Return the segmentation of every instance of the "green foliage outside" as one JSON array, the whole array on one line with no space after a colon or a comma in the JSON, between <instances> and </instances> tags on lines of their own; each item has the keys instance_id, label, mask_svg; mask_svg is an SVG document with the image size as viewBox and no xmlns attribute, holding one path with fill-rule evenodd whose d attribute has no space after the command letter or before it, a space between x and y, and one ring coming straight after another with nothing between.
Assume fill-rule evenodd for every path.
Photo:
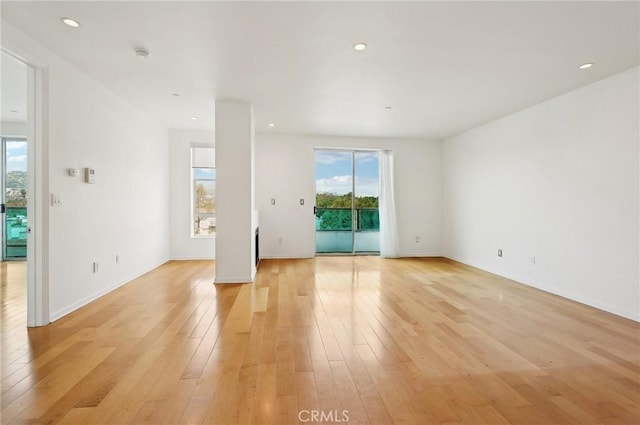
<instances>
[{"instance_id":1,"label":"green foliage outside","mask_svg":"<svg viewBox=\"0 0 640 425\"><path fill-rule=\"evenodd\" d=\"M318 193L316 196L316 207L321 208L351 208L352 193L350 192L343 195L337 195L329 193ZM378 197L370 196L355 196L355 208L378 208Z\"/></svg>"},{"instance_id":2,"label":"green foliage outside","mask_svg":"<svg viewBox=\"0 0 640 425\"><path fill-rule=\"evenodd\" d=\"M11 171L6 174L6 180L5 185L6 189L5 200L6 207L26 207L27 195L27 173L22 171Z\"/></svg>"},{"instance_id":3,"label":"green foliage outside","mask_svg":"<svg viewBox=\"0 0 640 425\"><path fill-rule=\"evenodd\" d=\"M352 213L351 209L318 209L316 216L316 230L351 230L352 224Z\"/></svg>"},{"instance_id":4,"label":"green foliage outside","mask_svg":"<svg viewBox=\"0 0 640 425\"><path fill-rule=\"evenodd\" d=\"M351 192L343 195L338 195L327 193L318 193L316 196L316 206L318 209L316 216L316 230L352 230ZM357 230L379 230L378 198L371 196L355 197L355 204L357 216Z\"/></svg>"},{"instance_id":5,"label":"green foliage outside","mask_svg":"<svg viewBox=\"0 0 640 425\"><path fill-rule=\"evenodd\" d=\"M358 230L379 230L379 213L378 209L372 209L370 210L359 210L358 225Z\"/></svg>"},{"instance_id":6,"label":"green foliage outside","mask_svg":"<svg viewBox=\"0 0 640 425\"><path fill-rule=\"evenodd\" d=\"M215 198L214 194L208 191L203 184L200 183L196 185L195 204L195 213L215 213Z\"/></svg>"}]
</instances>

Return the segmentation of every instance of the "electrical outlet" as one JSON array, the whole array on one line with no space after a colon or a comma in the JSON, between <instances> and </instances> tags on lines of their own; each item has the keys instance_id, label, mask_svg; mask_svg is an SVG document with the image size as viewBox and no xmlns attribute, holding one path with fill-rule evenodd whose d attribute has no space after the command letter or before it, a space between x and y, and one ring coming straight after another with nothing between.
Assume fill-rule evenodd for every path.
<instances>
[{"instance_id":1,"label":"electrical outlet","mask_svg":"<svg viewBox=\"0 0 640 425\"><path fill-rule=\"evenodd\" d=\"M120 260L120 256L116 254L115 257L115 263L118 264Z\"/></svg>"},{"instance_id":2,"label":"electrical outlet","mask_svg":"<svg viewBox=\"0 0 640 425\"><path fill-rule=\"evenodd\" d=\"M270 205L275 205L276 201L275 198L271 198L270 203L272 204Z\"/></svg>"},{"instance_id":3,"label":"electrical outlet","mask_svg":"<svg viewBox=\"0 0 640 425\"><path fill-rule=\"evenodd\" d=\"M534 256L530 258L531 263L534 265L536 264L536 257Z\"/></svg>"},{"instance_id":4,"label":"electrical outlet","mask_svg":"<svg viewBox=\"0 0 640 425\"><path fill-rule=\"evenodd\" d=\"M415 243L420 243L420 236L415 236Z\"/></svg>"},{"instance_id":5,"label":"electrical outlet","mask_svg":"<svg viewBox=\"0 0 640 425\"><path fill-rule=\"evenodd\" d=\"M502 249L498 249L497 252L498 257L502 257L503 255Z\"/></svg>"},{"instance_id":6,"label":"electrical outlet","mask_svg":"<svg viewBox=\"0 0 640 425\"><path fill-rule=\"evenodd\" d=\"M282 245L283 241L282 237L278 237L277 239L277 243L280 245Z\"/></svg>"},{"instance_id":7,"label":"electrical outlet","mask_svg":"<svg viewBox=\"0 0 640 425\"><path fill-rule=\"evenodd\" d=\"M99 264L98 262L94 262L93 265L93 273L97 273L99 269Z\"/></svg>"}]
</instances>

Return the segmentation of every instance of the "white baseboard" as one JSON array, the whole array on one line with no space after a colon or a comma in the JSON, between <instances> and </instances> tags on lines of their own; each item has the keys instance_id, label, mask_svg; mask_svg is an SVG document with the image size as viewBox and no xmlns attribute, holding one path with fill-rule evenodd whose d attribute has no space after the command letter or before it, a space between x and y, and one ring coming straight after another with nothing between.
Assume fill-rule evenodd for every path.
<instances>
[{"instance_id":1,"label":"white baseboard","mask_svg":"<svg viewBox=\"0 0 640 425\"><path fill-rule=\"evenodd\" d=\"M170 260L173 261L182 261L201 260L215 260L215 257L208 256L204 257L199 257L179 256L177 257L171 257Z\"/></svg>"},{"instance_id":2,"label":"white baseboard","mask_svg":"<svg viewBox=\"0 0 640 425\"><path fill-rule=\"evenodd\" d=\"M220 279L216 278L214 278L214 284L248 284L253 283L253 279L249 278L230 278Z\"/></svg>"},{"instance_id":3,"label":"white baseboard","mask_svg":"<svg viewBox=\"0 0 640 425\"><path fill-rule=\"evenodd\" d=\"M53 322L71 313L95 300L120 287L166 263L169 260L167 259L133 274L111 285L110 285L95 293L83 298L77 302L71 305L61 309L51 314L49 322Z\"/></svg>"},{"instance_id":4,"label":"white baseboard","mask_svg":"<svg viewBox=\"0 0 640 425\"><path fill-rule=\"evenodd\" d=\"M564 290L560 288L543 285L525 278L494 270L490 267L461 260L453 256L444 256L453 260L508 279L520 284L534 288L555 295L610 313L619 316L638 322L640 322L640 313L626 311L616 307L605 304L599 301L587 298Z\"/></svg>"},{"instance_id":5,"label":"white baseboard","mask_svg":"<svg viewBox=\"0 0 640 425\"><path fill-rule=\"evenodd\" d=\"M414 250L416 251L407 250L409 251L403 251L399 252L399 256L402 257L441 257L444 255L440 252L422 251Z\"/></svg>"},{"instance_id":6,"label":"white baseboard","mask_svg":"<svg viewBox=\"0 0 640 425\"><path fill-rule=\"evenodd\" d=\"M308 259L316 257L314 255L310 256L299 256L281 255L277 255L275 256L263 256L259 259L261 260L278 259Z\"/></svg>"}]
</instances>

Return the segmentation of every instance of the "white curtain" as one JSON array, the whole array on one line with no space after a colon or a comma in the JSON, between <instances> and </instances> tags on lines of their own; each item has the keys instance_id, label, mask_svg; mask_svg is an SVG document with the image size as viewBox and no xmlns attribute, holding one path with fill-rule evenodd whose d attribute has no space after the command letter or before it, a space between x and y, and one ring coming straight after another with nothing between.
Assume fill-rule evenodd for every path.
<instances>
[{"instance_id":1,"label":"white curtain","mask_svg":"<svg viewBox=\"0 0 640 425\"><path fill-rule=\"evenodd\" d=\"M379 213L380 233L380 253L381 257L390 258L397 258L399 255L399 247L396 215L394 193L394 186L393 155L391 151L379 151L380 179Z\"/></svg>"}]
</instances>

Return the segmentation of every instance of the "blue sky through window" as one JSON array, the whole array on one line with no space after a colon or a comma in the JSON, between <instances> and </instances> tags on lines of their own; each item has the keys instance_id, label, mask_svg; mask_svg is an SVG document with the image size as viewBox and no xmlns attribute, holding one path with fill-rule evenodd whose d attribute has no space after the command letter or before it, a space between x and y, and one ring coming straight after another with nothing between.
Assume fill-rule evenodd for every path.
<instances>
[{"instance_id":1,"label":"blue sky through window","mask_svg":"<svg viewBox=\"0 0 640 425\"><path fill-rule=\"evenodd\" d=\"M198 180L203 179L211 180L215 180L216 176L216 171L214 168L194 168L194 178Z\"/></svg>"},{"instance_id":2,"label":"blue sky through window","mask_svg":"<svg viewBox=\"0 0 640 425\"><path fill-rule=\"evenodd\" d=\"M345 194L352 191L352 153L343 151L316 151L316 193L331 193L339 195ZM356 165L355 170L356 196L378 196L379 191L378 186L379 171L378 156L378 152L356 152L355 157Z\"/></svg>"},{"instance_id":3,"label":"blue sky through window","mask_svg":"<svg viewBox=\"0 0 640 425\"><path fill-rule=\"evenodd\" d=\"M21 142L8 141L6 144L6 168L7 172L18 171L27 171L27 143L20 141Z\"/></svg>"}]
</instances>

